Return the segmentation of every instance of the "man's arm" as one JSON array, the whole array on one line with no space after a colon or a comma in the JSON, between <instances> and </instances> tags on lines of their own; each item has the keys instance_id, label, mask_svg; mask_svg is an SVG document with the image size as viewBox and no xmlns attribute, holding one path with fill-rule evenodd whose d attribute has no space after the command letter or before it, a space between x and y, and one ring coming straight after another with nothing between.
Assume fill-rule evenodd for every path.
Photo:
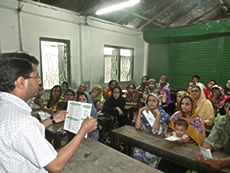
<instances>
[{"instance_id":1,"label":"man's arm","mask_svg":"<svg viewBox=\"0 0 230 173\"><path fill-rule=\"evenodd\" d=\"M53 121L55 121L55 123L63 122L65 119L65 117L67 113L66 111L59 111L53 115ZM53 122L52 122L51 118L48 118L46 119L41 122L45 127L46 128L50 126L50 124L51 126Z\"/></svg>"},{"instance_id":2,"label":"man's arm","mask_svg":"<svg viewBox=\"0 0 230 173\"><path fill-rule=\"evenodd\" d=\"M64 167L73 155L78 148L83 138L85 137L86 133L90 132L96 129L97 125L96 120L92 118L85 119L82 125L81 128L74 138L63 148L60 151L55 159L47 165L44 167L50 172L60 172Z\"/></svg>"}]
</instances>

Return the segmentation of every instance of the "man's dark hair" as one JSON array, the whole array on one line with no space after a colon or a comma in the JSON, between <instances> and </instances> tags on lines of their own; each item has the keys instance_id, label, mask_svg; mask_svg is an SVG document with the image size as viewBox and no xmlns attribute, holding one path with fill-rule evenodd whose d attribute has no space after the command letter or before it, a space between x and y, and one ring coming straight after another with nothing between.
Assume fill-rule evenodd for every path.
<instances>
[{"instance_id":1,"label":"man's dark hair","mask_svg":"<svg viewBox=\"0 0 230 173\"><path fill-rule=\"evenodd\" d=\"M15 86L15 81L21 76L25 78L29 77L31 72L33 72L33 68L31 64L27 61L22 59L15 59L11 58L13 59L0 59L0 91L5 92L9 92L14 90Z\"/></svg>"},{"instance_id":2,"label":"man's dark hair","mask_svg":"<svg viewBox=\"0 0 230 173\"><path fill-rule=\"evenodd\" d=\"M199 81L200 79L201 78L197 75L194 75L193 77L192 75L192 80L194 77L197 78Z\"/></svg>"},{"instance_id":3,"label":"man's dark hair","mask_svg":"<svg viewBox=\"0 0 230 173\"><path fill-rule=\"evenodd\" d=\"M13 59L21 59L29 61L31 63L36 65L37 67L39 63L39 62L35 57L25 53L21 53L12 52L8 53L3 53L0 55L0 59L6 60Z\"/></svg>"},{"instance_id":4,"label":"man's dark hair","mask_svg":"<svg viewBox=\"0 0 230 173\"><path fill-rule=\"evenodd\" d=\"M174 124L174 126L178 125L179 126L185 126L187 130L188 126L188 122L186 120L182 119L177 119Z\"/></svg>"}]
</instances>

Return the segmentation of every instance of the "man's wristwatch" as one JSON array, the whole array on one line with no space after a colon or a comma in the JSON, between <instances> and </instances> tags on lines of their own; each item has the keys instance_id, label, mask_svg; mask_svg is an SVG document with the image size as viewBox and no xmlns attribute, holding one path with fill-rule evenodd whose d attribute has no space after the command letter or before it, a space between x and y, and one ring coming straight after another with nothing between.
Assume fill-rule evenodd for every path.
<instances>
[{"instance_id":1,"label":"man's wristwatch","mask_svg":"<svg viewBox=\"0 0 230 173\"><path fill-rule=\"evenodd\" d=\"M53 125L54 124L56 123L52 115L51 114L50 119Z\"/></svg>"}]
</instances>

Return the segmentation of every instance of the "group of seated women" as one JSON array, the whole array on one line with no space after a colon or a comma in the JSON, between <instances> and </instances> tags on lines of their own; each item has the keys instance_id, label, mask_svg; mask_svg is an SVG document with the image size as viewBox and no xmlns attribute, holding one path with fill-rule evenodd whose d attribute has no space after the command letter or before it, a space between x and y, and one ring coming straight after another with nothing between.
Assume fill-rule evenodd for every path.
<instances>
[{"instance_id":1,"label":"group of seated women","mask_svg":"<svg viewBox=\"0 0 230 173\"><path fill-rule=\"evenodd\" d=\"M200 87L195 81L189 82L187 91L183 90L177 92L174 104L171 98L170 87L167 76L162 76L158 83L153 79L149 79L147 75L143 77L140 85L136 87L136 85L132 83L127 86L124 93L115 80L111 80L105 90L98 84L93 87L91 91L87 92L84 83L81 84L76 92L70 88L67 82L63 82L60 86L56 85L51 89L50 96L46 101L42 102L39 93L35 101L45 111L52 113L59 110L66 109L66 105L62 107L61 103L67 103L68 99L83 102L93 103L92 116L97 119L98 116L112 116L114 121L114 128L126 125L133 125L137 129L142 129L150 132L156 135L169 136L175 134L179 136L187 135L181 142L188 142L203 146L205 148L224 151L225 153L229 153L228 146L230 142L228 134L230 131L230 113L229 108L230 98L227 97L230 95L230 79L226 83L226 93L214 80L210 80L205 88ZM153 167L164 165L164 161L160 162L161 159L136 147L134 150L134 158L135 158ZM199 154L196 158L200 161L211 165L216 168L220 168L226 166L230 166L228 158L220 161L214 158L209 162ZM150 125L143 115L143 111L151 111L155 118L153 125ZM205 128L213 129L210 135L206 138ZM180 135L178 131L180 126L184 127L184 134ZM90 135L98 141L98 131ZM181 123L177 121L182 119L186 124Z\"/></svg>"}]
</instances>

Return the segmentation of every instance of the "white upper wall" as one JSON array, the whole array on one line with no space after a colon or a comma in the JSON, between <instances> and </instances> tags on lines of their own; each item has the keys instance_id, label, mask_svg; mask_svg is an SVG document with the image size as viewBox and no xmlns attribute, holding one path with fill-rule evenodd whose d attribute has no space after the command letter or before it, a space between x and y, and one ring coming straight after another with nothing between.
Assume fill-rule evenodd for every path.
<instances>
[{"instance_id":1,"label":"white upper wall","mask_svg":"<svg viewBox=\"0 0 230 173\"><path fill-rule=\"evenodd\" d=\"M76 88L81 82L85 82L90 87L87 89L91 89L92 85L100 83L105 88L107 84L103 84L104 78L104 62L103 51L104 45L111 45L125 47L134 49L134 70L133 81L138 84L145 71L144 57L146 57L147 53L145 53L145 43L141 32L133 30L93 18L86 18L87 24L85 26L85 18L80 16L76 13L46 5L41 5L41 3L30 1L23 1L20 5L22 8L20 15L22 45L20 45L20 39L17 10L18 5L18 1L14 0L0 0L0 20L1 24L0 31L0 48L1 52L20 50L20 47L23 47L23 50L27 51L40 59L40 51L39 38L42 37L70 40L71 67L72 87ZM128 83L121 83L120 85L124 88Z\"/></svg>"}]
</instances>

